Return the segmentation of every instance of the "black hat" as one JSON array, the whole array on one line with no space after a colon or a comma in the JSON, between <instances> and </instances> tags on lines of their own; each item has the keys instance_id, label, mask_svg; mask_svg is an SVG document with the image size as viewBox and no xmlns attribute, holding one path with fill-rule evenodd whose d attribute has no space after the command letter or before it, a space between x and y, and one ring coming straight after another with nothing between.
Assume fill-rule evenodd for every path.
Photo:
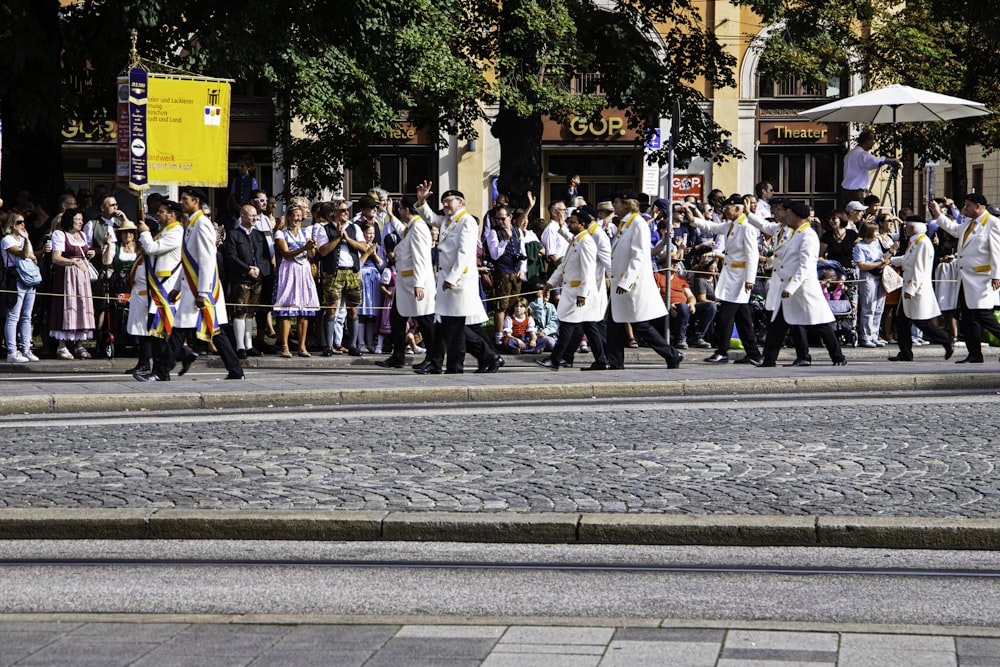
<instances>
[{"instance_id":1,"label":"black hat","mask_svg":"<svg viewBox=\"0 0 1000 667\"><path fill-rule=\"evenodd\" d=\"M976 204L984 206L988 206L988 202L985 196L980 193L973 192L966 195L965 198L966 201L971 201Z\"/></svg>"},{"instance_id":2,"label":"black hat","mask_svg":"<svg viewBox=\"0 0 1000 667\"><path fill-rule=\"evenodd\" d=\"M208 203L208 198L204 191L199 188L191 186L187 186L180 190L180 194L186 194L191 197L198 198L200 203L204 204Z\"/></svg>"},{"instance_id":3,"label":"black hat","mask_svg":"<svg viewBox=\"0 0 1000 667\"><path fill-rule=\"evenodd\" d=\"M160 207L164 207L173 212L179 217L184 215L183 209L179 203L175 201L167 199L163 199L160 203Z\"/></svg>"},{"instance_id":4,"label":"black hat","mask_svg":"<svg viewBox=\"0 0 1000 667\"><path fill-rule=\"evenodd\" d=\"M463 193L457 190L449 190L444 192L441 196L442 201L450 197L455 197L460 198L464 201L465 197Z\"/></svg>"},{"instance_id":5,"label":"black hat","mask_svg":"<svg viewBox=\"0 0 1000 667\"><path fill-rule=\"evenodd\" d=\"M791 201L786 198L782 197L772 196L772 198L768 201L772 209L776 206L780 206L787 209Z\"/></svg>"},{"instance_id":6,"label":"black hat","mask_svg":"<svg viewBox=\"0 0 1000 667\"><path fill-rule=\"evenodd\" d=\"M583 207L578 207L580 208L575 209L571 217L576 217L584 226L588 226L595 219L592 215L583 209Z\"/></svg>"},{"instance_id":7,"label":"black hat","mask_svg":"<svg viewBox=\"0 0 1000 667\"><path fill-rule=\"evenodd\" d=\"M729 198L724 201L724 205L733 205L744 206L744 200L742 196L738 194L732 194Z\"/></svg>"},{"instance_id":8,"label":"black hat","mask_svg":"<svg viewBox=\"0 0 1000 667\"><path fill-rule=\"evenodd\" d=\"M417 207L416 201L416 197L412 195L406 195L401 198L399 205L401 209L412 211L416 211Z\"/></svg>"},{"instance_id":9,"label":"black hat","mask_svg":"<svg viewBox=\"0 0 1000 667\"><path fill-rule=\"evenodd\" d=\"M613 194L612 199L629 200L639 201L639 195L632 190L628 189L624 189L618 191Z\"/></svg>"},{"instance_id":10,"label":"black hat","mask_svg":"<svg viewBox=\"0 0 1000 667\"><path fill-rule=\"evenodd\" d=\"M579 214L581 212L585 213L591 217L591 219L597 219L597 210L593 205L588 204L583 206L575 208L575 213Z\"/></svg>"},{"instance_id":11,"label":"black hat","mask_svg":"<svg viewBox=\"0 0 1000 667\"><path fill-rule=\"evenodd\" d=\"M360 198L359 203L360 208L378 208L378 201L369 195L365 195Z\"/></svg>"},{"instance_id":12,"label":"black hat","mask_svg":"<svg viewBox=\"0 0 1000 667\"><path fill-rule=\"evenodd\" d=\"M806 219L810 217L810 208L805 203L798 201L791 201L786 203L785 208L790 211L799 218Z\"/></svg>"},{"instance_id":13,"label":"black hat","mask_svg":"<svg viewBox=\"0 0 1000 667\"><path fill-rule=\"evenodd\" d=\"M905 217L905 222L914 223L926 223L926 221L923 217L916 215L911 215Z\"/></svg>"}]
</instances>

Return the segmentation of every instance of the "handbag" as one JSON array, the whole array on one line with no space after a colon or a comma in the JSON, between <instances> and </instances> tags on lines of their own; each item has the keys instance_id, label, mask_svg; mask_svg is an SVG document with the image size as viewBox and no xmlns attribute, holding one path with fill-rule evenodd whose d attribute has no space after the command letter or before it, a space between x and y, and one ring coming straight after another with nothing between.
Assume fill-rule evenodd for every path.
<instances>
[{"instance_id":1,"label":"handbag","mask_svg":"<svg viewBox=\"0 0 1000 667\"><path fill-rule=\"evenodd\" d=\"M100 275L95 266L91 262L87 261L86 264L87 269L87 273L91 282L95 282L100 279Z\"/></svg>"},{"instance_id":2,"label":"handbag","mask_svg":"<svg viewBox=\"0 0 1000 667\"><path fill-rule=\"evenodd\" d=\"M890 266L886 266L881 273L881 279L883 287L887 293L893 292L899 289L903 286L903 278L897 273L895 269Z\"/></svg>"},{"instance_id":3,"label":"handbag","mask_svg":"<svg viewBox=\"0 0 1000 667\"><path fill-rule=\"evenodd\" d=\"M18 257L16 261L16 271L19 282L26 287L35 287L41 284L42 278L40 270L37 264L32 260L26 258Z\"/></svg>"}]
</instances>

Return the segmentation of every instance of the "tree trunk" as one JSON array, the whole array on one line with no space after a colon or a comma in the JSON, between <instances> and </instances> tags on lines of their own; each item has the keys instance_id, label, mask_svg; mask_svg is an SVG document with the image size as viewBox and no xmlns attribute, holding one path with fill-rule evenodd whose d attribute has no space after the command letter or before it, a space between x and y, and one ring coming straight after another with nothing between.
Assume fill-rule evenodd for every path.
<instances>
[{"instance_id":1,"label":"tree trunk","mask_svg":"<svg viewBox=\"0 0 1000 667\"><path fill-rule=\"evenodd\" d=\"M961 205L961 200L969 191L967 168L966 144L962 141L958 139L952 147L950 152L951 172L951 187L952 197L960 207Z\"/></svg>"},{"instance_id":2,"label":"tree trunk","mask_svg":"<svg viewBox=\"0 0 1000 667\"><path fill-rule=\"evenodd\" d=\"M5 122L3 133L2 172L2 196L8 206L14 204L17 194L23 190L42 202L49 211L65 187L61 146L61 142L44 131L34 130L19 130L15 127L8 127ZM6 112L7 100L3 104L4 111L0 112L3 118L8 117Z\"/></svg>"},{"instance_id":3,"label":"tree trunk","mask_svg":"<svg viewBox=\"0 0 1000 667\"><path fill-rule=\"evenodd\" d=\"M541 179L541 148L543 124L540 116L520 117L502 105L490 132L498 139L500 147L500 171L497 191L508 194L512 206L519 208L527 206L526 192L530 191L538 195Z\"/></svg>"}]
</instances>

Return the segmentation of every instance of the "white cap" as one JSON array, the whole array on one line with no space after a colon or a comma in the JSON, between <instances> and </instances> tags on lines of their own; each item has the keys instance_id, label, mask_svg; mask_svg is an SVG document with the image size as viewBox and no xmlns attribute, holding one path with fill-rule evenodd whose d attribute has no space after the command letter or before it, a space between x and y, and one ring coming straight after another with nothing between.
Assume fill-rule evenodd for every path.
<instances>
[{"instance_id":1,"label":"white cap","mask_svg":"<svg viewBox=\"0 0 1000 667\"><path fill-rule=\"evenodd\" d=\"M857 201L852 201L847 204L845 209L848 214L855 211L862 211L868 209L861 202Z\"/></svg>"}]
</instances>

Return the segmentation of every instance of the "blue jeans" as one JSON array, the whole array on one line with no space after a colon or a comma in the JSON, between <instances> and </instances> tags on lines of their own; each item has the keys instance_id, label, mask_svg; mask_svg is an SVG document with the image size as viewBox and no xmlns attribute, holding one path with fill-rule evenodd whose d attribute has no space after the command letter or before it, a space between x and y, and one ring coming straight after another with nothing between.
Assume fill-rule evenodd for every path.
<instances>
[{"instance_id":1,"label":"blue jeans","mask_svg":"<svg viewBox=\"0 0 1000 667\"><path fill-rule=\"evenodd\" d=\"M10 355L17 350L16 341L18 332L21 336L21 350L30 350L32 338L31 319L36 292L35 288L27 288L18 280L17 285L17 301L8 311L5 326L5 336L7 343L7 350Z\"/></svg>"}]
</instances>

